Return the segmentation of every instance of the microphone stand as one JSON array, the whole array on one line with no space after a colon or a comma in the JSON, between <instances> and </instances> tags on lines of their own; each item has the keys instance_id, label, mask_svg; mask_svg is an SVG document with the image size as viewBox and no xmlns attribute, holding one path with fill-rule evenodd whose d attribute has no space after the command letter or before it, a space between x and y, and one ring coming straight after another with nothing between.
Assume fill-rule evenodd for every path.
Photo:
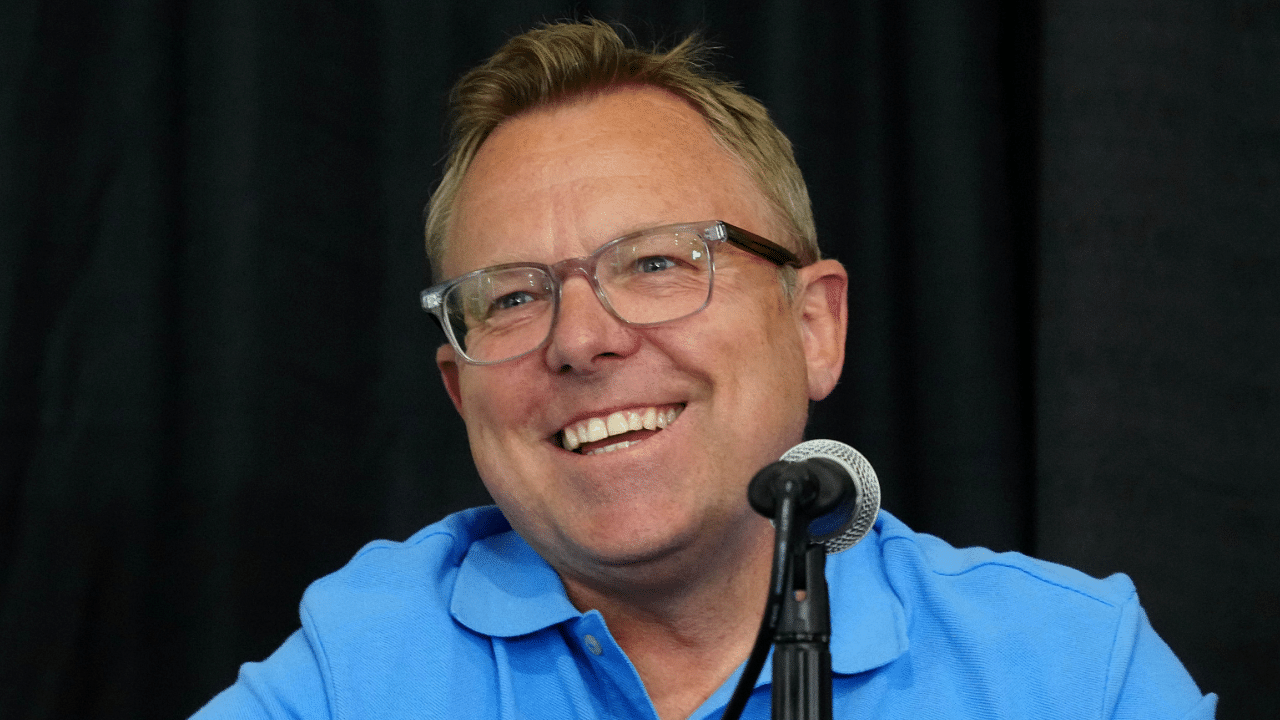
<instances>
[{"instance_id":1,"label":"microphone stand","mask_svg":"<svg viewBox=\"0 0 1280 720\"><path fill-rule=\"evenodd\" d=\"M755 644L733 694L722 716L722 720L736 720L744 709L771 645L775 646L773 671L772 720L832 720L829 601L825 572L826 547L810 542L809 522L839 505L851 488L818 469L804 468L792 463L778 462L765 467L753 479L749 488L749 502L760 513L775 520L775 552L766 609Z\"/></svg>"},{"instance_id":2,"label":"microphone stand","mask_svg":"<svg viewBox=\"0 0 1280 720\"><path fill-rule=\"evenodd\" d=\"M809 543L807 526L801 526L802 541L792 545L803 549L803 553L796 552L791 564L793 571L790 591L784 596L782 610L775 636L772 675L772 716L774 720L832 720L832 685L830 643L830 615L825 569L826 550L824 546Z\"/></svg>"}]
</instances>

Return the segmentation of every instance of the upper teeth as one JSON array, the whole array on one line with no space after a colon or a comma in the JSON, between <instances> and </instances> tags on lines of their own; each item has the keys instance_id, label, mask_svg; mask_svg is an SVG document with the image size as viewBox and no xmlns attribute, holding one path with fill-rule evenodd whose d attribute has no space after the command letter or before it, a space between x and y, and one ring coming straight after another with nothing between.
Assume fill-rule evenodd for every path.
<instances>
[{"instance_id":1,"label":"upper teeth","mask_svg":"<svg viewBox=\"0 0 1280 720\"><path fill-rule=\"evenodd\" d=\"M562 434L564 448L571 451L586 443L599 441L611 436L633 431L663 429L680 414L680 408L674 407L660 410L655 407L647 407L615 412L605 417L590 418L564 428Z\"/></svg>"}]
</instances>

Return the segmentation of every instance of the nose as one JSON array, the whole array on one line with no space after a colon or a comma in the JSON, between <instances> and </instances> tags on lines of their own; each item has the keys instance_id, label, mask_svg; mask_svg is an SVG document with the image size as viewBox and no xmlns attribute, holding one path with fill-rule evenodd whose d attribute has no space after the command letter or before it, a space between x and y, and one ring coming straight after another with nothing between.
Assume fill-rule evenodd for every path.
<instances>
[{"instance_id":1,"label":"nose","mask_svg":"<svg viewBox=\"0 0 1280 720\"><path fill-rule=\"evenodd\" d=\"M574 273L562 279L558 317L544 352L545 361L549 369L556 372L595 373L607 368L610 362L628 357L638 349L640 341L639 333L612 315L596 294L591 284L582 274Z\"/></svg>"}]
</instances>

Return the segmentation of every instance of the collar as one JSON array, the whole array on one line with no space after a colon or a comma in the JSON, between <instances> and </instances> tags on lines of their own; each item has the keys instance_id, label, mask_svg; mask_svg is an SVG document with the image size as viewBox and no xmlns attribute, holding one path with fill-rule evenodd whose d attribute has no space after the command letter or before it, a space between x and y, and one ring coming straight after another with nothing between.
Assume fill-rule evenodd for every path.
<instances>
[{"instance_id":1,"label":"collar","mask_svg":"<svg viewBox=\"0 0 1280 720\"><path fill-rule=\"evenodd\" d=\"M560 578L551 566L540 556L515 531L509 530L474 541L461 563L455 582L450 610L456 620L473 631L495 637L511 637L528 634L582 615L569 601Z\"/></svg>"},{"instance_id":2,"label":"collar","mask_svg":"<svg viewBox=\"0 0 1280 720\"><path fill-rule=\"evenodd\" d=\"M890 584L885 568L881 545L885 523L899 522L882 510L869 534L857 545L843 552L828 556L826 568L832 617L831 651L833 672L840 674L860 673L885 665L904 654L908 648L906 612L901 601Z\"/></svg>"},{"instance_id":3,"label":"collar","mask_svg":"<svg viewBox=\"0 0 1280 720\"><path fill-rule=\"evenodd\" d=\"M552 567L512 530L475 540L460 565L449 610L456 620L473 631L495 637L512 637L528 634L583 615L569 602L561 580ZM883 511L868 536L853 548L829 557L826 567L832 616L831 652L833 673L846 674L865 672L893 661L908 650L906 614L886 575L880 547L884 522L898 523ZM762 682L770 678L768 665L761 672Z\"/></svg>"}]
</instances>

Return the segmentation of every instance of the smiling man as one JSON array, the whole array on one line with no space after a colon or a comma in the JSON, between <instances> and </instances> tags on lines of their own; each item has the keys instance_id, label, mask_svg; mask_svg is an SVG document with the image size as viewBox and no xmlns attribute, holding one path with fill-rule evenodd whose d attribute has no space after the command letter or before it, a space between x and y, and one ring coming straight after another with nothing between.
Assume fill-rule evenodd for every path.
<instances>
[{"instance_id":1,"label":"smiling man","mask_svg":"<svg viewBox=\"0 0 1280 720\"><path fill-rule=\"evenodd\" d=\"M727 677L745 655L759 622L771 557L770 526L745 503L745 486L753 474L802 439L808 403L831 392L843 358L845 273L836 261L817 261L798 269L790 298L776 264L727 242L708 244L703 237L720 228L710 218L769 237L788 237L786 227L740 162L714 140L701 116L685 101L661 89L629 85L527 111L497 127L478 150L453 201L440 267L447 278L519 260L548 264L588 255L610 238L625 238L595 261L595 273L568 271L516 307L494 312L491 305L510 296L484 297L479 313L520 313L519 322L535 324L516 358L485 366L466 361L455 344L442 346L436 356L450 395L465 421L480 475L512 526L558 573L574 606L600 609L649 687L660 714L684 718ZM485 327L488 316L468 320L453 336L515 332ZM638 327L628 315L671 306ZM639 270L616 266L652 258L662 263ZM705 262L678 253L692 246Z\"/></svg>"},{"instance_id":2,"label":"smiling man","mask_svg":"<svg viewBox=\"0 0 1280 720\"><path fill-rule=\"evenodd\" d=\"M630 49L607 24L551 25L513 39L456 89L454 150L427 219L428 249L439 283L423 292L423 304L447 332L436 358L445 386L466 425L477 469L498 506L459 513L400 543L371 543L344 569L312 585L302 603L302 628L265 662L245 664L238 682L207 705L199 717L410 718L700 718L720 715L760 625L771 561L773 528L746 503L746 485L756 471L802 440L809 404L831 393L844 363L847 275L837 261L819 259L805 187L787 142L758 103L703 71L696 42L659 54ZM1098 580L1020 556L956 549L909 530L885 512L866 541L830 561L835 716L897 718L1212 717L1215 698L1201 693L1147 622L1125 577ZM754 719L769 716L767 669L745 713Z\"/></svg>"}]
</instances>

